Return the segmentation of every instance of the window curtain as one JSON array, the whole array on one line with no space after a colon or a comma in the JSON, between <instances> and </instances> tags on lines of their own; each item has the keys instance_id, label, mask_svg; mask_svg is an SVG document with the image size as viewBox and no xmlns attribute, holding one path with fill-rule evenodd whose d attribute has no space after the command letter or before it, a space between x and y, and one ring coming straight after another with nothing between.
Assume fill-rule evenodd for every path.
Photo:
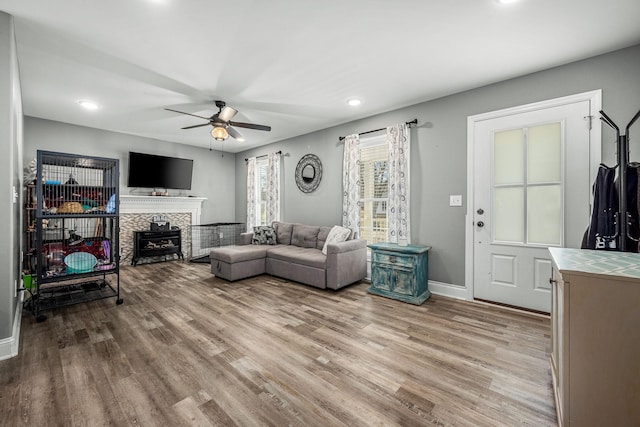
<instances>
[{"instance_id":1,"label":"window curtain","mask_svg":"<svg viewBox=\"0 0 640 427\"><path fill-rule=\"evenodd\" d=\"M359 134L354 134L345 137L344 142L343 173L343 226L352 230L354 236L358 236L360 225L360 186L359 177L360 173L359 158Z\"/></svg>"},{"instance_id":2,"label":"window curtain","mask_svg":"<svg viewBox=\"0 0 640 427\"><path fill-rule=\"evenodd\" d=\"M259 195L258 192L259 188L256 182L257 171L256 170L256 158L252 157L247 160L247 215L246 228L248 231L253 229L254 226L259 225L260 221L258 215L259 211L258 206Z\"/></svg>"},{"instance_id":3,"label":"window curtain","mask_svg":"<svg viewBox=\"0 0 640 427\"><path fill-rule=\"evenodd\" d=\"M388 161L388 205L387 210L388 232L388 241L395 243L411 243L410 234L410 134L408 125L403 123L387 127Z\"/></svg>"},{"instance_id":4,"label":"window curtain","mask_svg":"<svg viewBox=\"0 0 640 427\"><path fill-rule=\"evenodd\" d=\"M273 221L280 221L280 154L270 153L268 156L267 172L266 187L266 225L271 225Z\"/></svg>"}]
</instances>

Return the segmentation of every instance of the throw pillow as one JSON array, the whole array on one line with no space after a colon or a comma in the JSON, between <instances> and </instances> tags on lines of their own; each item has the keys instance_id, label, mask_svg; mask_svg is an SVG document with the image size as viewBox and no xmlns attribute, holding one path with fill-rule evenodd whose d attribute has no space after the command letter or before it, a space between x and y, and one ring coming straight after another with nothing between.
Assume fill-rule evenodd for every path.
<instances>
[{"instance_id":1,"label":"throw pillow","mask_svg":"<svg viewBox=\"0 0 640 427\"><path fill-rule=\"evenodd\" d=\"M330 243L336 243L346 241L351 234L351 230L347 228L335 225L331 230L328 235L322 250L323 254L327 255L327 245Z\"/></svg>"},{"instance_id":2,"label":"throw pillow","mask_svg":"<svg viewBox=\"0 0 640 427\"><path fill-rule=\"evenodd\" d=\"M253 231L252 244L256 244L256 245L260 244L275 245L276 243L276 233L274 228L270 226L255 226Z\"/></svg>"}]
</instances>

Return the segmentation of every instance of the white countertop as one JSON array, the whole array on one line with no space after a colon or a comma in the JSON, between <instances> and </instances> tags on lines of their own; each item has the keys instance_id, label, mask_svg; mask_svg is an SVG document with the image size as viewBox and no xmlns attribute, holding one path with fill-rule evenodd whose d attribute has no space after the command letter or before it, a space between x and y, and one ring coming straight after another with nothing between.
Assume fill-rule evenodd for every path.
<instances>
[{"instance_id":1,"label":"white countertop","mask_svg":"<svg viewBox=\"0 0 640 427\"><path fill-rule=\"evenodd\" d=\"M629 278L640 279L640 254L636 253L613 251L564 248L549 248L549 251L558 269L563 273L571 272L575 273L592 274L603 276L627 277Z\"/></svg>"}]
</instances>

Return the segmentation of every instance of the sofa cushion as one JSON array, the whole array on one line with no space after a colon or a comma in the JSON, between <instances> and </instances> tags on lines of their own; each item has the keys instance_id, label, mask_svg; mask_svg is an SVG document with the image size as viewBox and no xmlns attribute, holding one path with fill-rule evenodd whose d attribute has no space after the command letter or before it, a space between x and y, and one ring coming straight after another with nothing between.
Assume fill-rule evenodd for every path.
<instances>
[{"instance_id":1,"label":"sofa cushion","mask_svg":"<svg viewBox=\"0 0 640 427\"><path fill-rule=\"evenodd\" d=\"M319 232L320 227L302 224L293 224L293 230L291 240L291 245L292 245L304 248L316 248L317 241L317 237Z\"/></svg>"},{"instance_id":2,"label":"sofa cushion","mask_svg":"<svg viewBox=\"0 0 640 427\"><path fill-rule=\"evenodd\" d=\"M252 229L254 230L251 244L257 244L276 245L276 233L274 228L270 226L256 226Z\"/></svg>"},{"instance_id":3,"label":"sofa cushion","mask_svg":"<svg viewBox=\"0 0 640 427\"><path fill-rule=\"evenodd\" d=\"M293 228L293 223L286 223L277 221L273 221L272 225L276 231L276 241L278 244L289 245L291 244L291 240Z\"/></svg>"},{"instance_id":4,"label":"sofa cushion","mask_svg":"<svg viewBox=\"0 0 640 427\"><path fill-rule=\"evenodd\" d=\"M321 250L324 246L327 237L332 227L328 226L321 226L318 234L316 248Z\"/></svg>"},{"instance_id":5,"label":"sofa cushion","mask_svg":"<svg viewBox=\"0 0 640 427\"><path fill-rule=\"evenodd\" d=\"M270 247L266 257L296 264L304 265L317 268L324 269L326 264L326 256L319 250L315 248L302 248L291 245L278 245L280 246Z\"/></svg>"},{"instance_id":6,"label":"sofa cushion","mask_svg":"<svg viewBox=\"0 0 640 427\"><path fill-rule=\"evenodd\" d=\"M228 246L210 249L210 259L222 261L228 263L234 263L262 258L266 257L267 250L275 246L259 245L245 245L241 246Z\"/></svg>"},{"instance_id":7,"label":"sofa cushion","mask_svg":"<svg viewBox=\"0 0 640 427\"><path fill-rule=\"evenodd\" d=\"M347 228L336 225L331 230L328 235L324 245L322 249L322 253L326 255L327 253L327 244L332 243L344 242L348 239L351 234L351 229Z\"/></svg>"}]
</instances>

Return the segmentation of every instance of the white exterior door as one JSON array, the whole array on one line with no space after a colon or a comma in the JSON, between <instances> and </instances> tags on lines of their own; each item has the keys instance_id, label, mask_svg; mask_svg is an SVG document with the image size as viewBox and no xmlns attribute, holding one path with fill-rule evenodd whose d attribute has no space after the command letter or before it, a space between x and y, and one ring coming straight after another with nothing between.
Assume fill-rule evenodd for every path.
<instances>
[{"instance_id":1,"label":"white exterior door","mask_svg":"<svg viewBox=\"0 0 640 427\"><path fill-rule=\"evenodd\" d=\"M474 125L473 188L472 224L473 244L473 298L486 300L550 313L551 298L550 291L551 264L547 247L570 247L579 248L590 219L591 181L590 172L591 100L583 100L560 105L476 121Z\"/></svg>"}]
</instances>

